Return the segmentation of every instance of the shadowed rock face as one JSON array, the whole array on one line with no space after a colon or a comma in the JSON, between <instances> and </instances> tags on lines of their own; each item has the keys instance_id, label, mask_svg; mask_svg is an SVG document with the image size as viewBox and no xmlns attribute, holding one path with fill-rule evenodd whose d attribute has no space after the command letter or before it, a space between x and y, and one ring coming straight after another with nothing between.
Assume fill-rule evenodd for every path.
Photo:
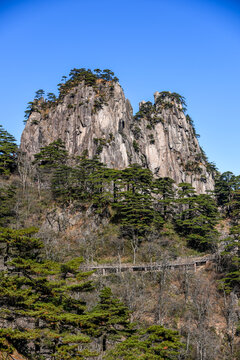
<instances>
[{"instance_id":1,"label":"shadowed rock face","mask_svg":"<svg viewBox=\"0 0 240 360\"><path fill-rule=\"evenodd\" d=\"M99 81L95 87L85 86L83 82L69 92L59 104L31 113L22 135L20 148L26 155L27 161L33 160L35 153L39 152L40 148L60 138L65 142L66 148L71 155L80 155L87 150L90 158L98 153L101 161L110 167L121 169L132 163L138 163L149 168L158 177L170 177L178 183L183 182L190 182L199 194L213 189L214 183L212 175L208 172L197 140L191 125L187 120L182 109L182 105L176 101L167 98L160 102L159 93L155 93L155 102L149 116L144 115L137 119L133 117L131 105L125 97L122 89L119 84L105 83Z\"/></svg>"}]
</instances>

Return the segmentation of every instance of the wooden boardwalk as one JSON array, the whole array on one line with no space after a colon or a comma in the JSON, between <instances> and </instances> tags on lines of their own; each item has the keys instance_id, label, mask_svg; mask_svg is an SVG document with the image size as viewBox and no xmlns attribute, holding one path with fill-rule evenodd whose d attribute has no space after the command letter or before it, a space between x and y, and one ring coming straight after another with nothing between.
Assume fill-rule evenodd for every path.
<instances>
[{"instance_id":1,"label":"wooden boardwalk","mask_svg":"<svg viewBox=\"0 0 240 360\"><path fill-rule=\"evenodd\" d=\"M89 264L84 266L81 270L90 271L95 271L96 274L101 275L105 275L117 273L130 272L145 272L160 271L164 268L169 268L167 269L173 270L181 268L196 271L197 267L205 265L209 262L213 262L216 258L214 254L201 257L193 257L179 258L173 261L157 263L131 265L133 264L115 264L93 265Z\"/></svg>"}]
</instances>

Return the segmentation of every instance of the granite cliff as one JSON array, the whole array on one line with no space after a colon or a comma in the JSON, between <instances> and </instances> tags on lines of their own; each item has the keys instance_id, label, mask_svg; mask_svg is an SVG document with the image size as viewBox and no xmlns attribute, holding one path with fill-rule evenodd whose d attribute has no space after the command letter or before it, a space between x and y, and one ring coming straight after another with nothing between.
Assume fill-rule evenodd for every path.
<instances>
[{"instance_id":1,"label":"granite cliff","mask_svg":"<svg viewBox=\"0 0 240 360\"><path fill-rule=\"evenodd\" d=\"M122 89L118 82L108 81L98 79L94 86L87 84L83 80L65 92L57 102L46 101L42 98L38 100L38 104L32 109L21 138L21 151L26 154L27 161L33 160L35 153L39 152L40 148L60 138L65 142L66 148L71 155L80 155L86 150L90 158L98 154L101 161L110 167L121 169L132 163L138 163L148 168L158 177L170 177L178 183L185 182L191 183L199 194L213 189L214 183L212 172L206 159L200 147L190 118L185 116L183 109L182 97L177 94L168 92L154 93L155 103L141 101L139 111L134 117L130 102L125 97Z\"/></svg>"}]
</instances>

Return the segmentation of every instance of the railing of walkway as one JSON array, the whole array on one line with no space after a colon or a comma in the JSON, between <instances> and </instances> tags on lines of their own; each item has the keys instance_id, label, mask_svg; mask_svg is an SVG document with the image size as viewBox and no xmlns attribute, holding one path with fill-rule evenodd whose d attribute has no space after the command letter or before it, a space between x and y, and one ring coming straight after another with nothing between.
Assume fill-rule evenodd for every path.
<instances>
[{"instance_id":1,"label":"railing of walkway","mask_svg":"<svg viewBox=\"0 0 240 360\"><path fill-rule=\"evenodd\" d=\"M98 274L99 272L104 275L107 273L115 273L129 271L160 271L163 267L173 269L183 267L190 268L190 267L196 270L196 267L203 265L210 261L214 261L216 257L213 253L213 255L209 255L201 257L191 256L193 257L182 257L172 261L167 262L167 261L159 263L150 263L131 265L133 264L115 264L93 265L85 265L83 270L95 270Z\"/></svg>"}]
</instances>

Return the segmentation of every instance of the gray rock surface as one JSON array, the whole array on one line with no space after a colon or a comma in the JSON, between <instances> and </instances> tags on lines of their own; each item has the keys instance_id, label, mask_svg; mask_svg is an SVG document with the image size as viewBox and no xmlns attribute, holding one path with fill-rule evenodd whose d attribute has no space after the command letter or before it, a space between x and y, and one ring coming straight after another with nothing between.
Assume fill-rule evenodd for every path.
<instances>
[{"instance_id":1,"label":"gray rock surface","mask_svg":"<svg viewBox=\"0 0 240 360\"><path fill-rule=\"evenodd\" d=\"M152 116L152 127L144 117L137 121L133 116L132 108L129 102L125 97L120 84L103 83L99 81L95 88L87 86L81 83L70 91L64 98L62 102L53 107L47 108L31 114L27 122L21 138L21 151L26 154L27 161L33 161L35 153L39 152L40 148L60 138L65 142L67 149L71 155L80 155L87 150L89 157L99 154L100 160L110 167L121 169L132 163L138 163L151 169L157 178L167 176L173 178L177 183L190 182L199 194L213 189L214 183L212 175L207 169L198 142L191 125L187 120L181 105L172 100L171 107L155 104ZM156 103L160 93L156 92L154 96ZM169 99L165 100L169 105ZM146 105L142 101L140 105Z\"/></svg>"}]
</instances>

